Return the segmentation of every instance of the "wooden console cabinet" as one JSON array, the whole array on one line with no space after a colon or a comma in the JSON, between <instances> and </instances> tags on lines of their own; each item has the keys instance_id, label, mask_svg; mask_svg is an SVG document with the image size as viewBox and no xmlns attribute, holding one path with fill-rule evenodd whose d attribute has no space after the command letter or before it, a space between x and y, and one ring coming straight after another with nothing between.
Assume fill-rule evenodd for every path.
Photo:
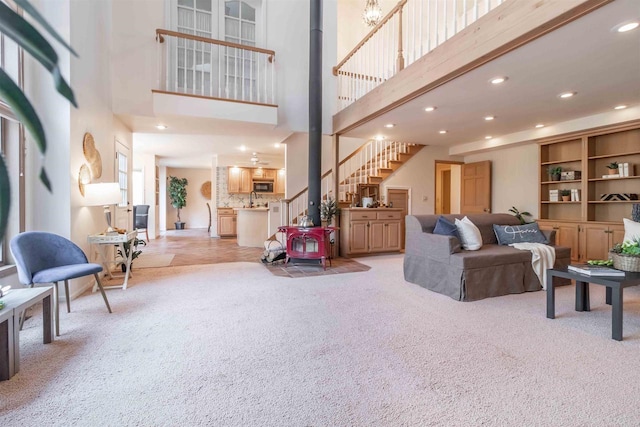
<instances>
[{"instance_id":1,"label":"wooden console cabinet","mask_svg":"<svg viewBox=\"0 0 640 427\"><path fill-rule=\"evenodd\" d=\"M624 234L622 218L630 218L632 205L640 200L602 200L602 194L640 194L640 124L636 123L632 125L619 126L583 132L570 138L554 140L540 143L539 148L540 159L539 180L539 224L541 229L556 229L556 243L572 249L571 258L572 262L585 262L591 259L607 259L609 250L614 244L622 242ZM550 190L562 190L571 189L579 190L579 200L569 201L551 201ZM548 170L558 166L564 171L579 171L581 175L571 179L556 181L551 180ZM628 176L623 176L610 178L606 166L613 162L630 164Z\"/></svg>"},{"instance_id":2,"label":"wooden console cabinet","mask_svg":"<svg viewBox=\"0 0 640 427\"><path fill-rule=\"evenodd\" d=\"M345 257L387 252L399 252L401 248L401 233L402 209L396 208L342 208L340 216L340 254Z\"/></svg>"}]
</instances>

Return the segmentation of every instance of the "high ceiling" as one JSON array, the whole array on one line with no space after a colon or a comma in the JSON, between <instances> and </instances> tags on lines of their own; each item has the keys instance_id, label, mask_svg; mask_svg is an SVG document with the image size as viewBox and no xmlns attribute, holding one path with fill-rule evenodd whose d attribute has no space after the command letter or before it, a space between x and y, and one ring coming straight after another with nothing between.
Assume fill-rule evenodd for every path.
<instances>
[{"instance_id":1,"label":"high ceiling","mask_svg":"<svg viewBox=\"0 0 640 427\"><path fill-rule=\"evenodd\" d=\"M623 104L632 107L640 107L640 28L624 33L611 30L620 23L640 18L640 0L617 0L586 16L498 58L387 113L345 134L352 137L367 138L383 135L389 139L433 145L453 145L485 140L488 135L494 138L535 128L536 124L551 125L583 117L612 111L614 106ZM509 80L499 85L492 85L489 80L497 76L507 76ZM568 91L577 92L575 96L565 99L558 98L559 93ZM428 113L423 109L428 106L438 106L435 111ZM384 124L396 124L392 129L384 128ZM495 120L485 121L485 116L495 116Z\"/></svg>"},{"instance_id":2,"label":"high ceiling","mask_svg":"<svg viewBox=\"0 0 640 427\"><path fill-rule=\"evenodd\" d=\"M640 0L616 0L587 15L492 61L348 132L344 136L367 139L382 135L389 139L433 145L454 145L485 142L490 135L493 142L519 132L525 140L545 135L553 125L583 117L606 113L627 117L640 118L640 28L624 33L612 31L615 26L640 17ZM134 150L159 155L161 164L174 167L211 167L213 157L217 156L219 165L250 165L251 154L256 151L261 161L269 162L270 167L284 167L284 147L274 147L292 133L288 130L272 126L233 121L175 117L146 118L122 116L123 121L134 131ZM508 81L494 86L488 81L495 76L508 76ZM562 99L557 96L566 91L577 92L572 98ZM154 127L162 121L169 128L161 131ZM628 105L627 110L613 111L615 105ZM431 114L423 111L426 106L438 106ZM535 129L535 124L545 124L545 129ZM494 116L495 120L485 121L485 116ZM390 123L396 126L390 129L383 126Z\"/></svg>"}]
</instances>

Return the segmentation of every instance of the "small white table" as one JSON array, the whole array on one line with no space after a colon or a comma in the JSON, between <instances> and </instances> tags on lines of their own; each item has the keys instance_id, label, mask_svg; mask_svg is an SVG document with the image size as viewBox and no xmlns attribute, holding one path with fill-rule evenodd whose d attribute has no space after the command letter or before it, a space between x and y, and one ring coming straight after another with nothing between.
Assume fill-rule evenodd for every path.
<instances>
[{"instance_id":1,"label":"small white table","mask_svg":"<svg viewBox=\"0 0 640 427\"><path fill-rule=\"evenodd\" d=\"M43 343L51 343L54 336L52 317L54 313L53 306L53 286L41 287L12 290L2 298L6 306L0 312L0 380L7 380L20 371L20 348L19 344L20 324L20 317L23 311L40 301L43 301Z\"/></svg>"},{"instance_id":2,"label":"small white table","mask_svg":"<svg viewBox=\"0 0 640 427\"><path fill-rule=\"evenodd\" d=\"M107 248L110 246L118 246L123 254L125 253L124 244L136 238L137 234L137 230L133 230L123 234L101 234L88 236L88 243L97 247L97 253L109 279L113 278L110 266L119 262L115 260L115 255L113 261L107 258ZM128 278L132 277L130 269L131 265L131 260L134 249L133 241L131 242L130 249L127 258L123 260L126 266L123 285L108 286L104 286L105 289L109 289L120 288L126 291L128 282ZM93 288L93 292L97 291L98 287L96 282Z\"/></svg>"}]
</instances>

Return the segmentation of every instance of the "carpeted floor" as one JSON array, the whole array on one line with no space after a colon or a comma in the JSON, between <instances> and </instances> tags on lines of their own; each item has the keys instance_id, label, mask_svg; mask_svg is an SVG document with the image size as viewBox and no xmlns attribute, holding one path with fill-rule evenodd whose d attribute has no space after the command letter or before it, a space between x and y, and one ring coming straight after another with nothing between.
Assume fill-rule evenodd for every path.
<instances>
[{"instance_id":1,"label":"carpeted floor","mask_svg":"<svg viewBox=\"0 0 640 427\"><path fill-rule=\"evenodd\" d=\"M368 271L370 267L353 259L345 258L333 258L330 262L326 260L326 269L323 268L319 261L315 260L292 260L287 264L282 261L264 264L268 271L270 271L273 275L281 277L300 278L315 276L333 275L338 274Z\"/></svg>"},{"instance_id":2,"label":"carpeted floor","mask_svg":"<svg viewBox=\"0 0 640 427\"><path fill-rule=\"evenodd\" d=\"M143 253L135 260L134 264L135 268L151 268L166 267L170 265L175 256L174 254L147 254Z\"/></svg>"},{"instance_id":3,"label":"carpeted floor","mask_svg":"<svg viewBox=\"0 0 640 427\"><path fill-rule=\"evenodd\" d=\"M22 371L9 381L0 382L0 426L535 426L640 426L640 289L625 290L624 342L611 341L611 312L601 287L592 286L591 313L574 312L574 286L561 287L557 293L557 319L546 319L544 291L462 303L402 281L402 255L358 259L371 267L370 271L292 280L273 276L258 262L141 269L134 275L129 289L107 291L114 313L108 315L99 294L86 294L72 302L72 313L61 312L61 336L49 346L41 343L40 316L28 320L21 335Z\"/></svg>"}]
</instances>

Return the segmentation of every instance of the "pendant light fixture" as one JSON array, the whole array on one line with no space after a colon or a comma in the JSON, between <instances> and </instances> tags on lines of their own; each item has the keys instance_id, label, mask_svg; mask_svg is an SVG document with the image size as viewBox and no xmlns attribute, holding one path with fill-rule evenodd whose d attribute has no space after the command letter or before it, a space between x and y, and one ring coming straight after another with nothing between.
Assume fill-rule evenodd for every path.
<instances>
[{"instance_id":1,"label":"pendant light fixture","mask_svg":"<svg viewBox=\"0 0 640 427\"><path fill-rule=\"evenodd\" d=\"M379 5L378 0L366 0L366 4L363 15L363 19L366 24L371 27L375 26L379 23L383 16L382 11Z\"/></svg>"}]
</instances>

